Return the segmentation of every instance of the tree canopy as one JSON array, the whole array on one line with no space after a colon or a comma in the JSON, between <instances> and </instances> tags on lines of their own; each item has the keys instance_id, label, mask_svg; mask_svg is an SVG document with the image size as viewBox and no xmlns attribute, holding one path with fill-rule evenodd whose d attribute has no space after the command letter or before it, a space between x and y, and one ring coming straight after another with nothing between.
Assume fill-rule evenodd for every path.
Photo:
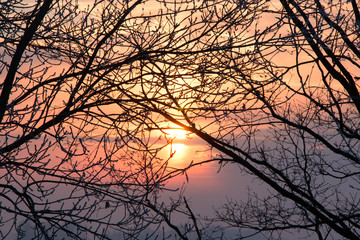
<instances>
[{"instance_id":1,"label":"tree canopy","mask_svg":"<svg viewBox=\"0 0 360 240\"><path fill-rule=\"evenodd\" d=\"M360 97L358 88L360 61L360 15L357 1L314 0L310 1L222 0L206 1L184 0L154 0L38 1L4 0L0 5L0 202L0 237L7 238L30 236L35 239L111 239L115 236L127 239L195 239L244 238L258 235L280 239L283 233L321 239L345 238L356 239L360 237L359 129ZM169 203L162 202L159 193L169 191L165 184L177 175L186 174L192 167L212 162L239 166L239 172L266 184L269 193L264 197L252 188L247 201L229 200L211 216L203 218L195 214L182 192ZM219 154L195 162L189 161L185 168L169 167L173 154L166 158L159 154L164 147L172 144L172 139L162 137L173 125L201 139ZM185 215L189 221L181 225L174 222L173 213ZM227 235L233 229L237 230L236 236Z\"/></svg>"}]
</instances>

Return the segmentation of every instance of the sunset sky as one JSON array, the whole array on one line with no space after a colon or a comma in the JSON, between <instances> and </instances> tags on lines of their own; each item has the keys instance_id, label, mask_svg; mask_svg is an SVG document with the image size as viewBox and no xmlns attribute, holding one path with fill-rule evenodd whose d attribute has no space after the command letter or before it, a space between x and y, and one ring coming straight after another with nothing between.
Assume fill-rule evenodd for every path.
<instances>
[{"instance_id":1,"label":"sunset sky","mask_svg":"<svg viewBox=\"0 0 360 240\"><path fill-rule=\"evenodd\" d=\"M0 6L0 238L8 239L25 236L34 239L55 239L65 237L81 239L157 239L163 234L165 239L219 238L223 232L228 239L247 236L252 240L265 239L360 239L360 193L360 84L360 1L336 1L314 0L310 1L224 0L205 1L193 0L104 0L22 1L4 0Z\"/></svg>"}]
</instances>

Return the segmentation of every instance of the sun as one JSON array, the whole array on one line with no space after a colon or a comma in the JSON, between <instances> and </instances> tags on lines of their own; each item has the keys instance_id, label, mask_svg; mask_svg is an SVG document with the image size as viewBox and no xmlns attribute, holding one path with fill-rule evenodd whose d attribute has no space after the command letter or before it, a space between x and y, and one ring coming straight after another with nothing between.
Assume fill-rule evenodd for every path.
<instances>
[{"instance_id":1,"label":"sun","mask_svg":"<svg viewBox=\"0 0 360 240\"><path fill-rule=\"evenodd\" d=\"M171 138L182 139L186 139L188 135L188 132L186 130L173 128L169 128L167 129L163 129L163 130L165 133L167 137Z\"/></svg>"}]
</instances>

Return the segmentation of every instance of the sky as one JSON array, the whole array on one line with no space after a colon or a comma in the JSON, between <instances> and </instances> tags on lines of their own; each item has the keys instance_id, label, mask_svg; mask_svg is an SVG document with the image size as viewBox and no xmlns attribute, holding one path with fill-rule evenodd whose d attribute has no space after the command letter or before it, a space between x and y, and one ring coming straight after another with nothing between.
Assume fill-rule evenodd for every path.
<instances>
[{"instance_id":1,"label":"sky","mask_svg":"<svg viewBox=\"0 0 360 240\"><path fill-rule=\"evenodd\" d=\"M222 204L232 200L241 201L246 201L248 197L248 190L252 191L265 196L269 190L267 186L242 171L238 165L229 163L224 166L220 166L218 162L213 162L194 167L187 171L188 177L184 175L178 176L172 179L167 183L166 188L173 189L184 189L184 193L192 207L194 214L202 216L214 216L215 210L220 208ZM183 168L194 162L204 161L217 155L217 152L210 150L206 144L192 135L188 136L180 130L172 131L163 130L167 133L167 138L174 138L173 143L164 149L160 154L164 159L170 158L170 167ZM168 201L169 198L177 195L178 193L163 192L161 196L164 201ZM91 1L79 0L80 7L85 8ZM178 219L174 221L182 221L182 219ZM309 74L303 71L304 75ZM261 22L266 24L266 21ZM282 58L282 55L277 56ZM286 61L290 61L288 58Z\"/></svg>"}]
</instances>

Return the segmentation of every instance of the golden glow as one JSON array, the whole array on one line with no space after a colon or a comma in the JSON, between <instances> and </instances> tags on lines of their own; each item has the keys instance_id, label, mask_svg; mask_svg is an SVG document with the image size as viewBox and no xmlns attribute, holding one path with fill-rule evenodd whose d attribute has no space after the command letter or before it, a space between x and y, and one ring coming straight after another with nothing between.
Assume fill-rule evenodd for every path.
<instances>
[{"instance_id":1,"label":"golden glow","mask_svg":"<svg viewBox=\"0 0 360 240\"><path fill-rule=\"evenodd\" d=\"M186 155L188 154L188 150L189 150L185 144L181 144L175 143L177 144L170 144L169 147L170 159L169 166L177 168L178 167L183 167L188 164L186 160L187 160Z\"/></svg>"},{"instance_id":2,"label":"golden glow","mask_svg":"<svg viewBox=\"0 0 360 240\"><path fill-rule=\"evenodd\" d=\"M176 128L172 129L170 128L168 129L164 129L163 131L165 132L166 136L166 137L179 139L183 139L187 138L188 134L188 132L182 129L174 129Z\"/></svg>"},{"instance_id":3,"label":"golden glow","mask_svg":"<svg viewBox=\"0 0 360 240\"><path fill-rule=\"evenodd\" d=\"M170 145L171 151L171 153L179 153L186 148L185 144L172 144Z\"/></svg>"}]
</instances>

